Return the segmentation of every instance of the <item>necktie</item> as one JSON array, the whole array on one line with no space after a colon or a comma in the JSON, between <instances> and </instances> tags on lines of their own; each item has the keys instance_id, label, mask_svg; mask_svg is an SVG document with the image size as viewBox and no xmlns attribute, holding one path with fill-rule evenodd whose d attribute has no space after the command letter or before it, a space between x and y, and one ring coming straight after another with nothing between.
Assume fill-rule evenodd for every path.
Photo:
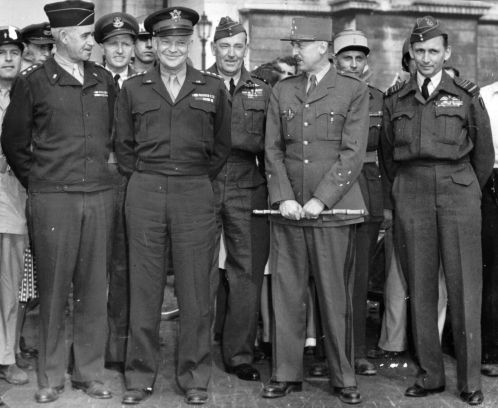
<instances>
[{"instance_id":1,"label":"necktie","mask_svg":"<svg viewBox=\"0 0 498 408\"><path fill-rule=\"evenodd\" d=\"M120 89L119 78L120 80L120 75L118 74L117 73L114 77L114 81L116 92L116 94L119 94Z\"/></svg>"},{"instance_id":2,"label":"necktie","mask_svg":"<svg viewBox=\"0 0 498 408\"><path fill-rule=\"evenodd\" d=\"M180 86L179 85L178 79L176 75L170 75L169 80L169 91L170 95L172 98L173 102L175 101L177 96L178 96Z\"/></svg>"},{"instance_id":3,"label":"necktie","mask_svg":"<svg viewBox=\"0 0 498 408\"><path fill-rule=\"evenodd\" d=\"M77 64L74 64L73 67L72 74L82 85L84 81L83 75L81 73Z\"/></svg>"},{"instance_id":4,"label":"necktie","mask_svg":"<svg viewBox=\"0 0 498 408\"><path fill-rule=\"evenodd\" d=\"M426 101L428 99L430 95L428 90L428 86L431 81L430 78L425 78L422 88L422 95Z\"/></svg>"},{"instance_id":5,"label":"necktie","mask_svg":"<svg viewBox=\"0 0 498 408\"><path fill-rule=\"evenodd\" d=\"M235 85L234 80L232 77L230 80L230 87L229 91L231 95L232 97L235 91Z\"/></svg>"},{"instance_id":6,"label":"necktie","mask_svg":"<svg viewBox=\"0 0 498 408\"><path fill-rule=\"evenodd\" d=\"M310 78L310 84L307 93L308 98L312 93L316 87L316 77L315 75L311 75Z\"/></svg>"}]
</instances>

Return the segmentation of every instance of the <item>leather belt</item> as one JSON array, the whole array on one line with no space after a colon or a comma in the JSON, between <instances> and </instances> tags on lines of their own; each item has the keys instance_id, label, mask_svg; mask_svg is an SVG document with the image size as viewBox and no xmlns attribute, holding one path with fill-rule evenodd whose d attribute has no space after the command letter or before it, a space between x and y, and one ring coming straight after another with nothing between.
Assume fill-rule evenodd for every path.
<instances>
[{"instance_id":1,"label":"leather belt","mask_svg":"<svg viewBox=\"0 0 498 408\"><path fill-rule=\"evenodd\" d=\"M402 161L398 162L402 166L424 166L428 167L440 165L457 165L471 162L468 155L467 155L457 160L433 159Z\"/></svg>"}]
</instances>

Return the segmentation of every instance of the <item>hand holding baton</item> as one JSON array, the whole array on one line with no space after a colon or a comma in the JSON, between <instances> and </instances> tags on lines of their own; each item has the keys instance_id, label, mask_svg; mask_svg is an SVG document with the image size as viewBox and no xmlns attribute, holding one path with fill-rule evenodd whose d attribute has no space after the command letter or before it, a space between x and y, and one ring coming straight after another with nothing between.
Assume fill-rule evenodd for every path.
<instances>
[{"instance_id":1,"label":"hand holding baton","mask_svg":"<svg viewBox=\"0 0 498 408\"><path fill-rule=\"evenodd\" d=\"M345 209L334 209L330 210L326 210L321 212L320 215L363 215L365 214L365 210L361 209L357 210ZM256 215L280 215L280 211L278 210L253 210L253 214Z\"/></svg>"}]
</instances>

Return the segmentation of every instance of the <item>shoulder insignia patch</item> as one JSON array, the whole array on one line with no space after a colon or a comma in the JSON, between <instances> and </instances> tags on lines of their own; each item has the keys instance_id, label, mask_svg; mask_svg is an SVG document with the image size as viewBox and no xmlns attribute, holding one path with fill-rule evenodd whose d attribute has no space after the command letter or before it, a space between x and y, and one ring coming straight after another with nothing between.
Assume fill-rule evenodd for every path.
<instances>
[{"instance_id":1,"label":"shoulder insignia patch","mask_svg":"<svg viewBox=\"0 0 498 408\"><path fill-rule=\"evenodd\" d=\"M480 94L480 89L477 85L472 82L468 80L459 78L460 77L455 77L454 80L455 84L469 93L474 97Z\"/></svg>"},{"instance_id":2,"label":"shoulder insignia patch","mask_svg":"<svg viewBox=\"0 0 498 408\"><path fill-rule=\"evenodd\" d=\"M402 89L402 88L405 84L405 82L399 82L389 88L384 92L384 97L388 97L388 96L392 95Z\"/></svg>"}]
</instances>

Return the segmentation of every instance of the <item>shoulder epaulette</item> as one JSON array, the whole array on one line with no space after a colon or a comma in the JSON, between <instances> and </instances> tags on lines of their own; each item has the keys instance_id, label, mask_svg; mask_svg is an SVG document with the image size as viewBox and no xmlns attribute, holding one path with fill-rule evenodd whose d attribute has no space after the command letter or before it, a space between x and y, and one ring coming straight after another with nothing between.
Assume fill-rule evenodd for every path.
<instances>
[{"instance_id":1,"label":"shoulder epaulette","mask_svg":"<svg viewBox=\"0 0 498 408\"><path fill-rule=\"evenodd\" d=\"M21 75L26 76L27 76L33 72L37 70L43 66L43 63L38 63L40 64L36 64L32 65L21 72Z\"/></svg>"},{"instance_id":2,"label":"shoulder epaulette","mask_svg":"<svg viewBox=\"0 0 498 408\"><path fill-rule=\"evenodd\" d=\"M299 74L288 76L287 77L280 80L279 82L281 82L292 79L297 77L301 77L302 75L301 73Z\"/></svg>"},{"instance_id":3,"label":"shoulder epaulette","mask_svg":"<svg viewBox=\"0 0 498 408\"><path fill-rule=\"evenodd\" d=\"M337 70L337 73L343 76L354 79L358 81L362 81L361 79L356 76L345 72L341 70Z\"/></svg>"},{"instance_id":4,"label":"shoulder epaulette","mask_svg":"<svg viewBox=\"0 0 498 408\"><path fill-rule=\"evenodd\" d=\"M148 73L147 69L146 71L138 72L130 76L126 79L126 81L138 76L143 76L147 71Z\"/></svg>"},{"instance_id":5,"label":"shoulder epaulette","mask_svg":"<svg viewBox=\"0 0 498 408\"><path fill-rule=\"evenodd\" d=\"M477 85L472 82L468 80L457 77L455 77L454 80L455 84L469 93L474 97L480 94L480 89Z\"/></svg>"},{"instance_id":6,"label":"shoulder epaulette","mask_svg":"<svg viewBox=\"0 0 498 408\"><path fill-rule=\"evenodd\" d=\"M392 95L402 89L402 88L405 84L404 80L403 82L398 82L389 88L384 92L384 97L388 97L388 96Z\"/></svg>"},{"instance_id":7,"label":"shoulder epaulette","mask_svg":"<svg viewBox=\"0 0 498 408\"><path fill-rule=\"evenodd\" d=\"M382 93L382 91L379 91L381 90L377 88L369 84L368 83L368 87L371 89Z\"/></svg>"},{"instance_id":8,"label":"shoulder epaulette","mask_svg":"<svg viewBox=\"0 0 498 408\"><path fill-rule=\"evenodd\" d=\"M269 85L268 81L263 78L253 74L251 74L252 77L257 79L263 82L268 85Z\"/></svg>"},{"instance_id":9,"label":"shoulder epaulette","mask_svg":"<svg viewBox=\"0 0 498 408\"><path fill-rule=\"evenodd\" d=\"M199 71L205 75L209 75L215 77L219 79L221 79L223 78L219 75L218 74L207 71L200 70L202 71Z\"/></svg>"}]
</instances>

